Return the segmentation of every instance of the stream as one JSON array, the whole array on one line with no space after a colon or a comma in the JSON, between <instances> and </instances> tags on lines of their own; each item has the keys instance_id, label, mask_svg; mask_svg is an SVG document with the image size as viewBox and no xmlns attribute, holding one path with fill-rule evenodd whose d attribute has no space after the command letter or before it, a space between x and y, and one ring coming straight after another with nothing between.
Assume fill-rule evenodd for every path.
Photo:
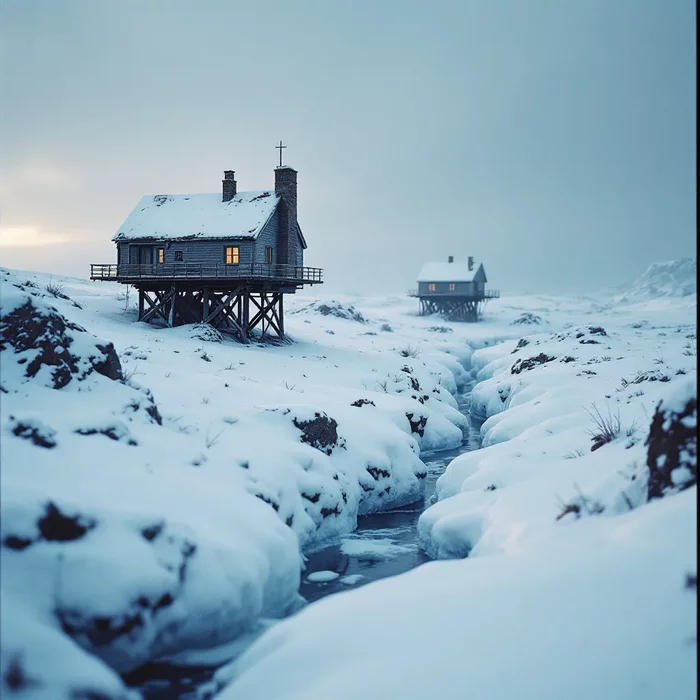
<instances>
[{"instance_id":1,"label":"stream","mask_svg":"<svg viewBox=\"0 0 700 700\"><path fill-rule=\"evenodd\" d=\"M470 420L470 426L461 446L454 449L424 453L420 456L428 469L424 497L419 501L393 510L359 517L357 529L339 540L307 555L307 566L303 573L299 593L310 603L332 594L354 588L391 576L403 573L431 560L418 546L417 524L419 517L429 505L434 494L436 481L453 459L463 453L480 449L479 423ZM146 700L195 700L197 687L211 678L216 669L211 667L177 667L166 664L149 664L125 679L131 686L139 689ZM459 410L469 418L468 405L471 384L457 397Z\"/></svg>"}]
</instances>

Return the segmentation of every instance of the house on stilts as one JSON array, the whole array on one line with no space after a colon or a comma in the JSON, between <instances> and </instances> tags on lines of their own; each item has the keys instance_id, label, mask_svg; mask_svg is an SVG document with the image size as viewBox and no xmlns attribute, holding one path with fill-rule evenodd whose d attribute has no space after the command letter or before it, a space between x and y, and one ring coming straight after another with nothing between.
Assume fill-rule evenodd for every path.
<instances>
[{"instance_id":1,"label":"house on stilts","mask_svg":"<svg viewBox=\"0 0 700 700\"><path fill-rule=\"evenodd\" d=\"M138 321L157 321L169 326L200 322L208 323L221 331L235 335L245 342L256 332L263 336L284 337L283 296L307 285L322 284L323 270L303 265L307 245L297 219L297 171L283 164L280 154L280 165L274 169L274 190L239 192L233 171L225 171L221 193L182 195L151 195L143 197L112 238L117 247L117 264L92 264L90 279L116 281L138 289Z\"/></svg>"},{"instance_id":2,"label":"house on stilts","mask_svg":"<svg viewBox=\"0 0 700 700\"><path fill-rule=\"evenodd\" d=\"M499 291L484 289L487 279L483 264L475 265L473 257L469 256L466 262L455 262L453 256L449 256L447 262L428 262L424 264L418 276L418 288L409 294L419 299L419 315L426 315L437 313L442 314L450 320L461 321L477 321L481 316L486 302L490 299L499 297Z\"/></svg>"}]
</instances>

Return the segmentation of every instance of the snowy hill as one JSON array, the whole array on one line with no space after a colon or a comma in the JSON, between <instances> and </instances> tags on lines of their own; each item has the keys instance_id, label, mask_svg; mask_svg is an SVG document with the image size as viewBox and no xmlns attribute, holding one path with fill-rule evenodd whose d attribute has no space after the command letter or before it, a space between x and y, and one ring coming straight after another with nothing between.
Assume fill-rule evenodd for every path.
<instances>
[{"instance_id":1,"label":"snowy hill","mask_svg":"<svg viewBox=\"0 0 700 700\"><path fill-rule=\"evenodd\" d=\"M413 299L295 297L288 304L289 345L238 344L200 325L161 329L135 322L136 313L121 285L0 270L1 596L0 694L5 698L132 698L121 676L154 661L189 661L215 651L221 663L251 649L217 674L211 686L226 699L441 697L462 700L467 682L477 697L500 699L529 696L548 699L600 697L687 698L694 682L695 591L696 351L695 307L670 294L647 302L604 306L590 297L522 296L491 302L482 323L466 325L417 315ZM415 537L426 552L442 561L305 606L298 594L300 581L309 580L303 555L356 529L359 516L414 502L422 494L426 452L459 446L468 423L454 397L473 382L471 414L482 418L481 449L454 458L438 482L437 501L422 515ZM596 405L611 431L602 437L590 413Z\"/></svg>"},{"instance_id":2,"label":"snowy hill","mask_svg":"<svg viewBox=\"0 0 700 700\"><path fill-rule=\"evenodd\" d=\"M690 258L685 258L680 260L651 264L646 271L631 283L619 289L615 301L634 303L665 297L670 298L685 297L697 293L697 260Z\"/></svg>"}]
</instances>

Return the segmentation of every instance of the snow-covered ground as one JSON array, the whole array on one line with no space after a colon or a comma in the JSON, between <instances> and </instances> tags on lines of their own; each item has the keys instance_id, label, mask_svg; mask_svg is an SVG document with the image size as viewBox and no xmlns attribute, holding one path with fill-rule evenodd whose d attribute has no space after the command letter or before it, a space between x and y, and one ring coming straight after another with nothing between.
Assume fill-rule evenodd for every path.
<instances>
[{"instance_id":1,"label":"snow-covered ground","mask_svg":"<svg viewBox=\"0 0 700 700\"><path fill-rule=\"evenodd\" d=\"M286 324L294 344L239 346L204 327L160 329L138 323L121 286L7 271L2 276L1 374L2 428L2 597L2 669L3 696L61 698L91 691L109 698L127 697L118 676L146 662L239 643L269 629L212 683L227 698L420 698L693 697L695 646L695 491L695 385L696 375L695 294L623 297L507 297L491 303L480 325L417 317L414 299L296 296L288 306ZM472 412L483 417L483 449L455 459L437 484L438 501L420 518L420 544L435 558L456 558L319 601L277 625L269 623L297 609L304 552L355 529L357 516L414 501L421 495L425 469L420 452L458 446L467 424L453 397L471 374L479 381L472 394ZM595 414L613 429L604 437L595 425Z\"/></svg>"}]
</instances>

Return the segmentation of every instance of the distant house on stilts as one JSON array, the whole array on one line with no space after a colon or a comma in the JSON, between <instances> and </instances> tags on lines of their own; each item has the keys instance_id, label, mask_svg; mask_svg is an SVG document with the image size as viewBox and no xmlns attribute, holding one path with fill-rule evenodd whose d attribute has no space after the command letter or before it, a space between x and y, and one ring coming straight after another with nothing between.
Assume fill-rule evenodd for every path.
<instances>
[{"instance_id":1,"label":"distant house on stilts","mask_svg":"<svg viewBox=\"0 0 700 700\"><path fill-rule=\"evenodd\" d=\"M418 276L418 289L410 294L419 299L419 314L426 315L437 313L442 314L450 320L465 321L477 321L481 316L485 303L490 299L499 297L499 291L485 289L486 274L482 263L475 267L473 256L468 258L466 262L455 262L453 256L449 256L448 262L428 262L424 264Z\"/></svg>"}]
</instances>

